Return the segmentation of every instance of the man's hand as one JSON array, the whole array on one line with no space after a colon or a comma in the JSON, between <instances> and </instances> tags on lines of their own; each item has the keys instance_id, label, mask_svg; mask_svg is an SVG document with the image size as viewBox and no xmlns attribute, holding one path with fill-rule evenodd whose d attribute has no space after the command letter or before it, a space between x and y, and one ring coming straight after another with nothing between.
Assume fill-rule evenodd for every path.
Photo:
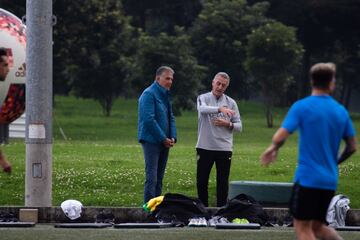
<instances>
[{"instance_id":1,"label":"man's hand","mask_svg":"<svg viewBox=\"0 0 360 240\"><path fill-rule=\"evenodd\" d=\"M287 129L280 127L274 135L272 140L272 144L267 148L261 156L260 159L262 165L264 166L268 166L268 165L276 160L279 148L284 144L287 138L290 134L287 130Z\"/></svg>"},{"instance_id":2,"label":"man's hand","mask_svg":"<svg viewBox=\"0 0 360 240\"><path fill-rule=\"evenodd\" d=\"M229 117L231 117L235 115L235 111L228 108L224 106L222 107L220 107L218 111L223 113L224 114Z\"/></svg>"},{"instance_id":3,"label":"man's hand","mask_svg":"<svg viewBox=\"0 0 360 240\"><path fill-rule=\"evenodd\" d=\"M173 147L175 143L175 139L171 138L173 139L166 138L163 142L163 145L168 148L169 148Z\"/></svg>"},{"instance_id":4,"label":"man's hand","mask_svg":"<svg viewBox=\"0 0 360 240\"><path fill-rule=\"evenodd\" d=\"M212 123L216 126L221 126L229 128L231 126L231 122L228 121L224 119L220 118L217 118L213 120Z\"/></svg>"},{"instance_id":5,"label":"man's hand","mask_svg":"<svg viewBox=\"0 0 360 240\"><path fill-rule=\"evenodd\" d=\"M276 160L278 152L278 148L276 148L276 146L272 144L272 145L269 146L260 157L261 165L265 166L269 166L268 165Z\"/></svg>"}]
</instances>

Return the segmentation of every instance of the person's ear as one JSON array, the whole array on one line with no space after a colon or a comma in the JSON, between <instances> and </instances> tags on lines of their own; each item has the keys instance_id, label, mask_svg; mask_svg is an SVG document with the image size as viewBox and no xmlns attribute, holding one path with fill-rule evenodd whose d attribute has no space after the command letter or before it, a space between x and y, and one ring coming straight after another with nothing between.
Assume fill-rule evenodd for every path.
<instances>
[{"instance_id":1,"label":"person's ear","mask_svg":"<svg viewBox=\"0 0 360 240\"><path fill-rule=\"evenodd\" d=\"M330 90L333 92L334 91L336 86L336 81L334 77L330 83Z\"/></svg>"}]
</instances>

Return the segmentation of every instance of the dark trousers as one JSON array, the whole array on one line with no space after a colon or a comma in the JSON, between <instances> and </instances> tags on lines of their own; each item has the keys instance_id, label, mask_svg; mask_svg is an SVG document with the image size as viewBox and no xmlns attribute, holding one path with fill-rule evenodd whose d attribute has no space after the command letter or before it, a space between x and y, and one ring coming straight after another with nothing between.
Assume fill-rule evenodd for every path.
<instances>
[{"instance_id":1,"label":"dark trousers","mask_svg":"<svg viewBox=\"0 0 360 240\"><path fill-rule=\"evenodd\" d=\"M214 151L197 148L197 184L198 198L208 207L208 186L209 176L214 162L216 166L216 177L217 185L216 189L217 199L217 208L225 205L227 201L228 195L229 176L230 172L231 161L232 151Z\"/></svg>"}]
</instances>

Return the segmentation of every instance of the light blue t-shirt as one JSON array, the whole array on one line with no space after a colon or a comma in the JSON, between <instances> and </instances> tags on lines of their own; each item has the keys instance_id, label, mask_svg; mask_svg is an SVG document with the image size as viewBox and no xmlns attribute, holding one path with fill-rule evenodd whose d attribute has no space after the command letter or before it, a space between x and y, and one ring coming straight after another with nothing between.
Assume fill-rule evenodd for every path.
<instances>
[{"instance_id":1,"label":"light blue t-shirt","mask_svg":"<svg viewBox=\"0 0 360 240\"><path fill-rule=\"evenodd\" d=\"M346 109L331 97L327 95L310 96L298 101L292 105L282 125L289 133L293 133L297 129L299 129L299 149L298 164L294 180L296 182L303 186L331 190L336 190L338 181L338 153L341 141L345 137L355 136L355 131L348 113Z\"/></svg>"}]
</instances>

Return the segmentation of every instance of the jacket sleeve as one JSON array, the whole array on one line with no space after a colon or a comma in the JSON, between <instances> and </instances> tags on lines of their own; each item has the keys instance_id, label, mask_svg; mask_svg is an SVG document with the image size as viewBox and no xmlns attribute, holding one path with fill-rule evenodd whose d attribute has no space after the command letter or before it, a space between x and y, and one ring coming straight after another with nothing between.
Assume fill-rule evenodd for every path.
<instances>
[{"instance_id":1,"label":"jacket sleeve","mask_svg":"<svg viewBox=\"0 0 360 240\"><path fill-rule=\"evenodd\" d=\"M230 121L233 123L233 131L240 132L242 131L242 123L241 118L238 107L235 101L234 101L233 105L233 109L231 109L235 111L235 115L232 117Z\"/></svg>"},{"instance_id":2,"label":"jacket sleeve","mask_svg":"<svg viewBox=\"0 0 360 240\"><path fill-rule=\"evenodd\" d=\"M219 109L219 107L215 106L208 106L206 103L204 95L199 95L197 99L197 109L200 114L207 114L218 113Z\"/></svg>"},{"instance_id":3,"label":"jacket sleeve","mask_svg":"<svg viewBox=\"0 0 360 240\"><path fill-rule=\"evenodd\" d=\"M166 138L166 136L164 132L159 125L155 118L155 101L154 97L151 93L145 92L142 97L141 101L140 102L140 111L141 117L143 121L144 127L149 130L149 132L154 138L157 142L163 142Z\"/></svg>"},{"instance_id":4,"label":"jacket sleeve","mask_svg":"<svg viewBox=\"0 0 360 240\"><path fill-rule=\"evenodd\" d=\"M176 142L177 140L177 134L175 122L175 118L172 110L172 106L170 102L170 124L169 122L170 128L170 138L174 138L175 140Z\"/></svg>"}]
</instances>

